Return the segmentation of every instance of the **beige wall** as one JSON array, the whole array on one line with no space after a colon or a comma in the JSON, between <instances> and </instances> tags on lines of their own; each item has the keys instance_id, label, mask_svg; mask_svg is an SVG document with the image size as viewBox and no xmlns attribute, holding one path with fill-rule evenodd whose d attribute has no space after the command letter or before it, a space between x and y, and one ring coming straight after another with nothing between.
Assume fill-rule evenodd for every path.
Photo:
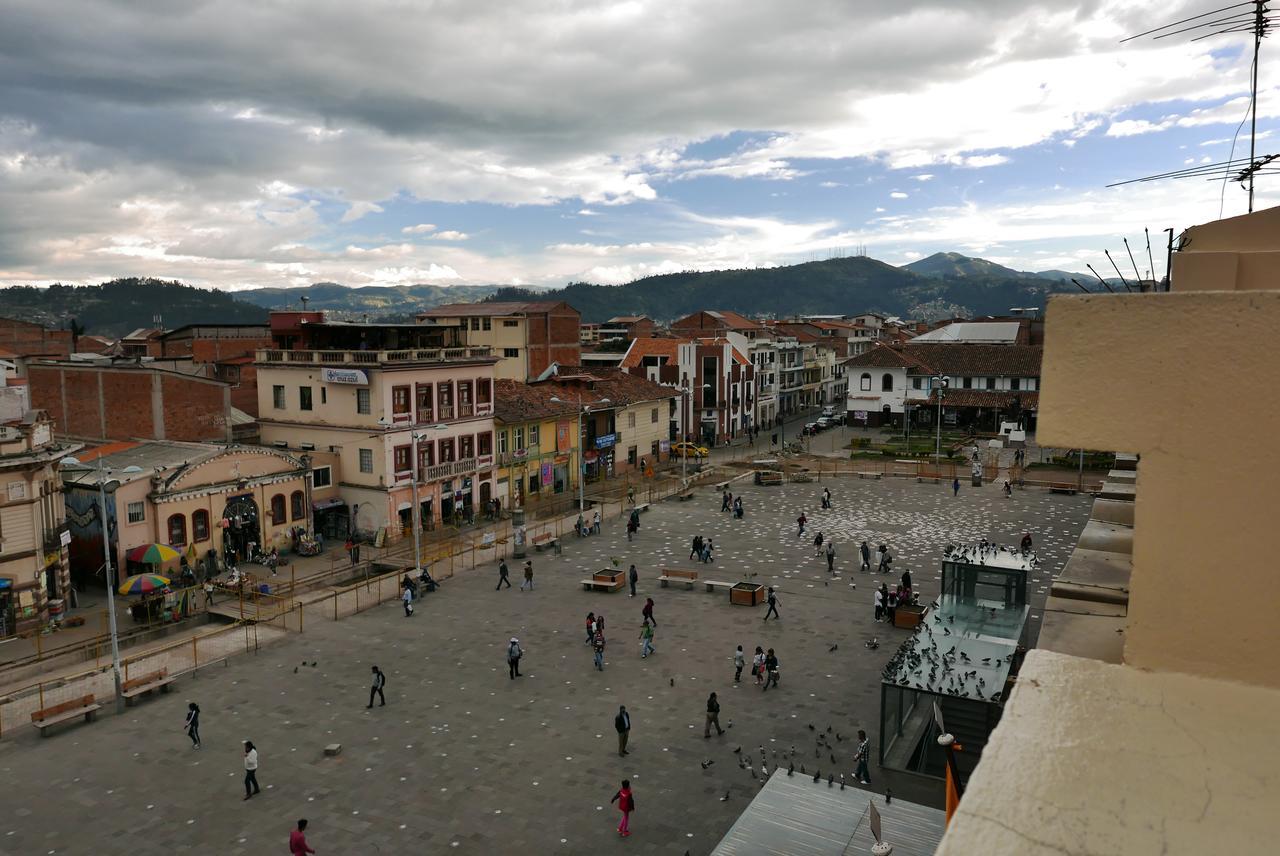
<instances>
[{"instance_id":1,"label":"beige wall","mask_svg":"<svg viewBox=\"0 0 1280 856\"><path fill-rule=\"evenodd\" d=\"M1240 290L1280 289L1280 206L1255 213L1196 226L1187 230L1182 239L1183 249L1173 255L1172 287L1176 291Z\"/></svg>"},{"instance_id":2,"label":"beige wall","mask_svg":"<svg viewBox=\"0 0 1280 856\"><path fill-rule=\"evenodd\" d=\"M465 340L469 346L488 346L492 348L492 354L500 359L494 369L494 376L498 378L525 381L528 375L527 318L521 316L512 318L492 317L490 330L471 330L470 318L456 319L467 324L465 331ZM504 357L505 349L517 349L519 353L517 357ZM516 326L510 327L504 326L504 322L515 322ZM455 319L440 319L450 321Z\"/></svg>"},{"instance_id":3,"label":"beige wall","mask_svg":"<svg viewBox=\"0 0 1280 856\"><path fill-rule=\"evenodd\" d=\"M637 467L640 458L655 463L652 447L653 442L669 439L670 409L669 400L639 403L623 409L617 415L615 425L623 437L615 451L614 471L626 471L629 447L635 446L637 450ZM635 414L636 422L634 429L630 424L629 414ZM658 414L657 421L653 422L651 418L652 411L656 408Z\"/></svg>"}]
</instances>

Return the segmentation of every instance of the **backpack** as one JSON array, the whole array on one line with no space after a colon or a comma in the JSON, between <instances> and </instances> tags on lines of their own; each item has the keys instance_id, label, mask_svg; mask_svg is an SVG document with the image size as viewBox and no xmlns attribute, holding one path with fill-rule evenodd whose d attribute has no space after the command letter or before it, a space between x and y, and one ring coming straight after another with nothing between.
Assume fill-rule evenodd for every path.
<instances>
[{"instance_id":1,"label":"backpack","mask_svg":"<svg viewBox=\"0 0 1280 856\"><path fill-rule=\"evenodd\" d=\"M508 661L518 660L522 654L517 643L512 643L509 645L508 656Z\"/></svg>"}]
</instances>

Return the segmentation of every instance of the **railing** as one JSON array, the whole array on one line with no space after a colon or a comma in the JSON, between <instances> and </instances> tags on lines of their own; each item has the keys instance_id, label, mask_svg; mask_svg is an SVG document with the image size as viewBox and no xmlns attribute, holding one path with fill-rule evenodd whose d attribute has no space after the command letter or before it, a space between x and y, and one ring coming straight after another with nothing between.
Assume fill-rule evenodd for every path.
<instances>
[{"instance_id":1,"label":"railing","mask_svg":"<svg viewBox=\"0 0 1280 856\"><path fill-rule=\"evenodd\" d=\"M337 350L299 350L265 349L256 351L256 362L263 364L372 365L423 362L454 362L488 358L492 356L492 349L486 346L475 347L355 351Z\"/></svg>"},{"instance_id":2,"label":"railing","mask_svg":"<svg viewBox=\"0 0 1280 856\"><path fill-rule=\"evenodd\" d=\"M478 467L477 459L471 458L462 460L446 462L427 468L423 480L428 482L460 475L466 475L476 471Z\"/></svg>"},{"instance_id":3,"label":"railing","mask_svg":"<svg viewBox=\"0 0 1280 856\"><path fill-rule=\"evenodd\" d=\"M454 408L452 404L446 405L442 404L438 406L438 417L440 421L446 421L454 419Z\"/></svg>"},{"instance_id":4,"label":"railing","mask_svg":"<svg viewBox=\"0 0 1280 856\"><path fill-rule=\"evenodd\" d=\"M459 404L459 418L468 418L474 415L474 409L472 404L468 402Z\"/></svg>"}]
</instances>

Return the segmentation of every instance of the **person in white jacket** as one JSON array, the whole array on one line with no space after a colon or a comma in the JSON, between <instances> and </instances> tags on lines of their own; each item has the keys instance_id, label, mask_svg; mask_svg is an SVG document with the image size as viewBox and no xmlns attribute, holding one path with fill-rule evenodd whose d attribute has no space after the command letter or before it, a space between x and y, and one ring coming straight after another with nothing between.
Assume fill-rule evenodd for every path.
<instances>
[{"instance_id":1,"label":"person in white jacket","mask_svg":"<svg viewBox=\"0 0 1280 856\"><path fill-rule=\"evenodd\" d=\"M247 800L261 792L257 781L256 774L259 764L258 753L252 741L243 740L245 774L244 781L246 794L243 800Z\"/></svg>"}]
</instances>

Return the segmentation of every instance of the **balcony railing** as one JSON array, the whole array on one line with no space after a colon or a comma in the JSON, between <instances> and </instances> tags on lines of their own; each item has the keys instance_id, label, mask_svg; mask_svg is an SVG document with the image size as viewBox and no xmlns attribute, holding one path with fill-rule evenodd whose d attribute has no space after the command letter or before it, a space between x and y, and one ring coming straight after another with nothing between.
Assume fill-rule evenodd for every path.
<instances>
[{"instance_id":1,"label":"balcony railing","mask_svg":"<svg viewBox=\"0 0 1280 856\"><path fill-rule=\"evenodd\" d=\"M265 349L256 351L256 362L263 364L302 364L336 366L344 365L373 366L388 364L461 362L492 357L492 349L485 346L451 348L353 351L341 350L299 350Z\"/></svg>"},{"instance_id":2,"label":"balcony railing","mask_svg":"<svg viewBox=\"0 0 1280 856\"><path fill-rule=\"evenodd\" d=\"M454 418L454 409L453 405L442 405L444 404L438 406L438 417L440 421L447 421Z\"/></svg>"},{"instance_id":3,"label":"balcony railing","mask_svg":"<svg viewBox=\"0 0 1280 856\"><path fill-rule=\"evenodd\" d=\"M429 482L461 475L466 475L476 471L479 465L479 460L475 458L470 458L457 461L446 462L427 468L423 481ZM485 456L491 464L493 455Z\"/></svg>"}]
</instances>

